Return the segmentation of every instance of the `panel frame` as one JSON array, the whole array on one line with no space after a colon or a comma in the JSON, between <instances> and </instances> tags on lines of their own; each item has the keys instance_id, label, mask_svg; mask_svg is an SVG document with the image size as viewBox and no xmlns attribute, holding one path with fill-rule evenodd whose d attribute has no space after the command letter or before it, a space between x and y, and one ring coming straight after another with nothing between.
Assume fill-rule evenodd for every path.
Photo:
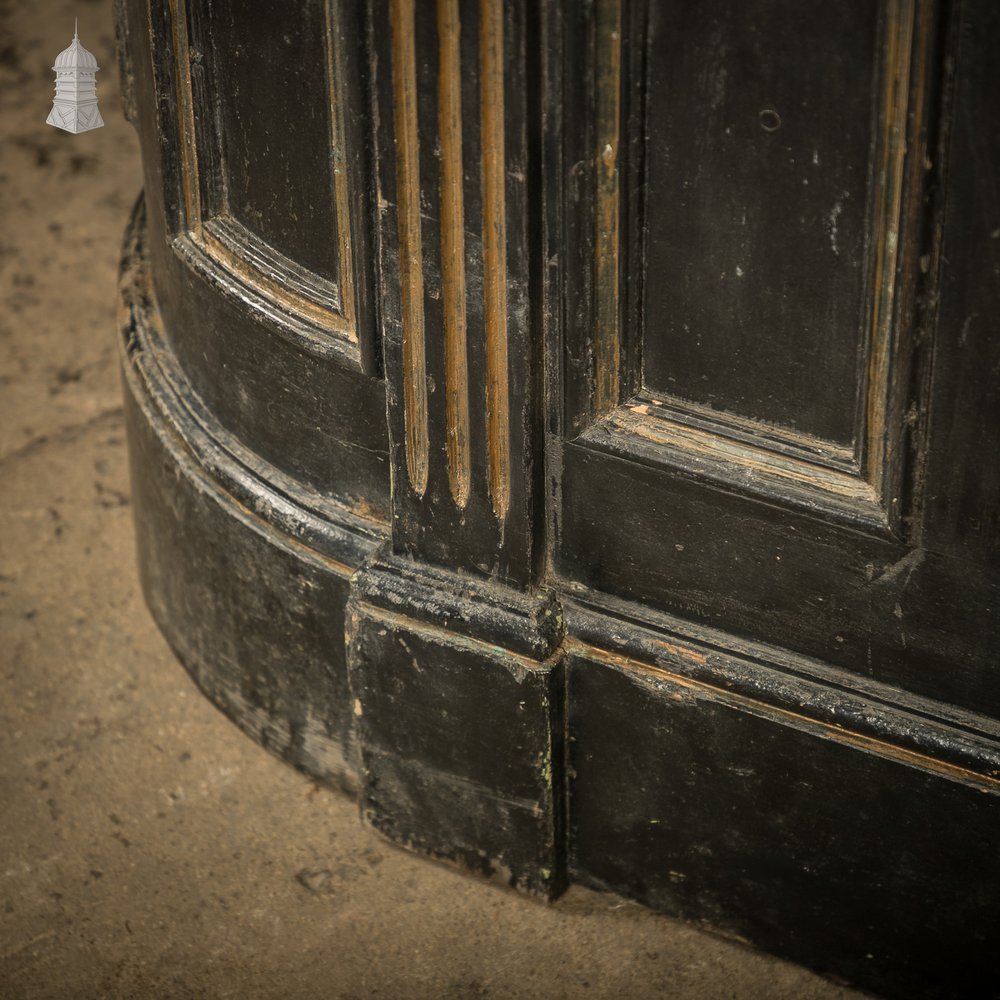
<instances>
[{"instance_id":1,"label":"panel frame","mask_svg":"<svg viewBox=\"0 0 1000 1000\"><path fill-rule=\"evenodd\" d=\"M642 376L645 138L649 133L643 96L648 90L648 0L595 0L595 29L579 28L567 48L570 68L583 82L570 102L595 109L594 119L565 139L567 162L575 163L572 197L582 220L579 242L586 248L567 266L567 295L581 304L564 317L567 345L564 424L567 440L656 467L698 474L771 503L784 503L887 539L912 539L916 497L908 487L909 454L920 447L922 400L911 384L914 318L921 274L914 236L926 229L925 192L928 92L938 68L932 60L933 26L940 16L936 0L883 0L880 21L879 97L873 104L874 142L867 189L872 240L865 267L865 322L859 422L863 429L853 450L807 435L644 389Z\"/></svg>"},{"instance_id":2,"label":"panel frame","mask_svg":"<svg viewBox=\"0 0 1000 1000\"><path fill-rule=\"evenodd\" d=\"M323 0L325 68L323 76L329 108L333 211L337 229L338 280L334 282L297 264L238 221L228 209L221 143L213 111L196 115L196 108L210 108L200 42L209 30L198 7L185 0L169 0L167 13L171 34L177 95L177 125L181 196L172 220L173 250L183 260L200 253L238 283L246 302L255 303L272 327L310 352L328 358L332 351L342 365L380 378L381 358L374 317L359 301L359 282L375 285L363 220L369 212L368 198L350 196L367 188L346 152L343 98L347 91L345 59L336 25L342 22L342 0ZM369 140L359 130L352 140L364 144Z\"/></svg>"},{"instance_id":3,"label":"panel frame","mask_svg":"<svg viewBox=\"0 0 1000 1000\"><path fill-rule=\"evenodd\" d=\"M134 58L136 99L146 100L156 113L140 130L149 214L149 243L154 291L162 313L164 338L187 382L187 389L239 443L243 453L257 457L298 487L375 521L387 521L391 505L386 404L374 256L366 248L372 239L372 126L371 117L372 27L370 5L362 0L336 0L345 18L334 26L344 56L348 173L354 240L358 343L352 343L323 325L285 309L222 265L186 232L180 68L173 31L178 4L132 0L138 22L149 24L140 37L143 59ZM206 73L192 57L192 84L204 87ZM347 47L347 38L361 38L364 45Z\"/></svg>"},{"instance_id":4,"label":"panel frame","mask_svg":"<svg viewBox=\"0 0 1000 1000\"><path fill-rule=\"evenodd\" d=\"M987 667L996 644L991 615L976 611L997 607L1000 581L993 566L935 546L922 510L935 485L926 483L929 435L940 390L935 375L951 345L939 342L936 330L949 148L960 9L939 0L915 0L914 48L930 70L910 92L913 109L901 202L906 223L899 231L887 413L900 415L889 436L892 463L881 489L899 502L891 517L849 457L839 464L812 452L812 440L764 439L754 421L731 422L720 436L713 414L671 409L639 389L627 359L637 356L627 285L619 308L623 360L619 402L602 414L594 406L593 258L595 133L580 117L594 99L594 44L586 10L549 11L545 21L543 172L547 200L543 235L547 397L545 465L548 580L568 593L600 593L729 633L825 661L853 675L1000 718L1000 687ZM642 65L643 55L622 30L623 65ZM620 8L640 26L645 3ZM636 169L634 158L621 157L622 176ZM621 201L624 214L638 212L628 194ZM626 218L623 243L633 244Z\"/></svg>"}]
</instances>

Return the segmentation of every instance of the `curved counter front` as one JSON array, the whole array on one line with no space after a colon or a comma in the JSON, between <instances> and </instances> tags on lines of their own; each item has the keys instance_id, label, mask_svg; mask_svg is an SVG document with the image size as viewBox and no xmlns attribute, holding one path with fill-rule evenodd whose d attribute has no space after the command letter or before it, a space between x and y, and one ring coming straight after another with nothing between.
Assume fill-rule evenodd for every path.
<instances>
[{"instance_id":1,"label":"curved counter front","mask_svg":"<svg viewBox=\"0 0 1000 1000\"><path fill-rule=\"evenodd\" d=\"M995 984L1000 773L1000 433L997 200L1000 12L989 0L852 0L841 4L671 0L279 2L117 0L124 103L142 141L145 186L128 226L121 269L120 332L140 569L149 609L198 686L257 742L318 780L358 796L364 821L400 843L552 898L572 880L612 890L891 996L974 996Z\"/></svg>"}]
</instances>

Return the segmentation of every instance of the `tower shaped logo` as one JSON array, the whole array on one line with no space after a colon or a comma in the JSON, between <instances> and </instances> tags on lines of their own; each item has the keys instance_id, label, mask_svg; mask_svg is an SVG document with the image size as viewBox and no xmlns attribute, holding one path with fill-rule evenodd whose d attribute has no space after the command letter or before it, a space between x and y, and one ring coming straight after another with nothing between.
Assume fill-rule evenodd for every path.
<instances>
[{"instance_id":1,"label":"tower shaped logo","mask_svg":"<svg viewBox=\"0 0 1000 1000\"><path fill-rule=\"evenodd\" d=\"M58 55L52 68L56 75L55 99L47 120L49 124L73 133L78 133L102 127L104 123L97 105L96 86L96 73L99 67L95 56L80 44L76 24L72 44Z\"/></svg>"}]
</instances>

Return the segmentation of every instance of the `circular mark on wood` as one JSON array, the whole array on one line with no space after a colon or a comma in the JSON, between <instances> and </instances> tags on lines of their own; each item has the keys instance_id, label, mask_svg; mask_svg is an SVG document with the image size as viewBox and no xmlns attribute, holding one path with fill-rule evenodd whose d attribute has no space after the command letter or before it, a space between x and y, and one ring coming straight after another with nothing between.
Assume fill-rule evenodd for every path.
<instances>
[{"instance_id":1,"label":"circular mark on wood","mask_svg":"<svg viewBox=\"0 0 1000 1000\"><path fill-rule=\"evenodd\" d=\"M772 133L778 130L781 125L781 119L778 113L774 108L769 107L763 109L759 112L758 117L761 127L765 132Z\"/></svg>"}]
</instances>

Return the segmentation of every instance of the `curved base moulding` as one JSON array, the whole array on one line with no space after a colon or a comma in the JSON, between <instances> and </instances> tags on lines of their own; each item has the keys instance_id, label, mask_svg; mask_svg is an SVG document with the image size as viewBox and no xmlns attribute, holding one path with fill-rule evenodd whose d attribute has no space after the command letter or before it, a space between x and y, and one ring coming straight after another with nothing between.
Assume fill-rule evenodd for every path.
<instances>
[{"instance_id":1,"label":"curved base moulding","mask_svg":"<svg viewBox=\"0 0 1000 1000\"><path fill-rule=\"evenodd\" d=\"M123 257L119 312L122 340L126 416L141 580L147 603L160 629L203 692L236 723L271 752L323 782L356 793L358 761L353 736L344 642L345 615L350 573L378 546L379 525L362 534L349 524L324 523L253 472L226 448L221 428L207 427L162 339L145 252L145 213L140 199L129 226ZM317 540L341 557L336 559L317 548Z\"/></svg>"},{"instance_id":2,"label":"curved base moulding","mask_svg":"<svg viewBox=\"0 0 1000 1000\"><path fill-rule=\"evenodd\" d=\"M359 795L363 819L401 843L552 897L570 880L618 892L671 914L696 921L863 987L899 997L987 996L997 989L1000 862L995 846L1000 788L1000 736L994 723L846 676L825 666L571 587L528 597L395 557L384 525L317 499L270 471L211 421L187 385L163 338L149 279L141 201L127 233L120 294L123 365L139 559L145 597L160 628L204 693L258 743L318 780Z\"/></svg>"}]
</instances>

